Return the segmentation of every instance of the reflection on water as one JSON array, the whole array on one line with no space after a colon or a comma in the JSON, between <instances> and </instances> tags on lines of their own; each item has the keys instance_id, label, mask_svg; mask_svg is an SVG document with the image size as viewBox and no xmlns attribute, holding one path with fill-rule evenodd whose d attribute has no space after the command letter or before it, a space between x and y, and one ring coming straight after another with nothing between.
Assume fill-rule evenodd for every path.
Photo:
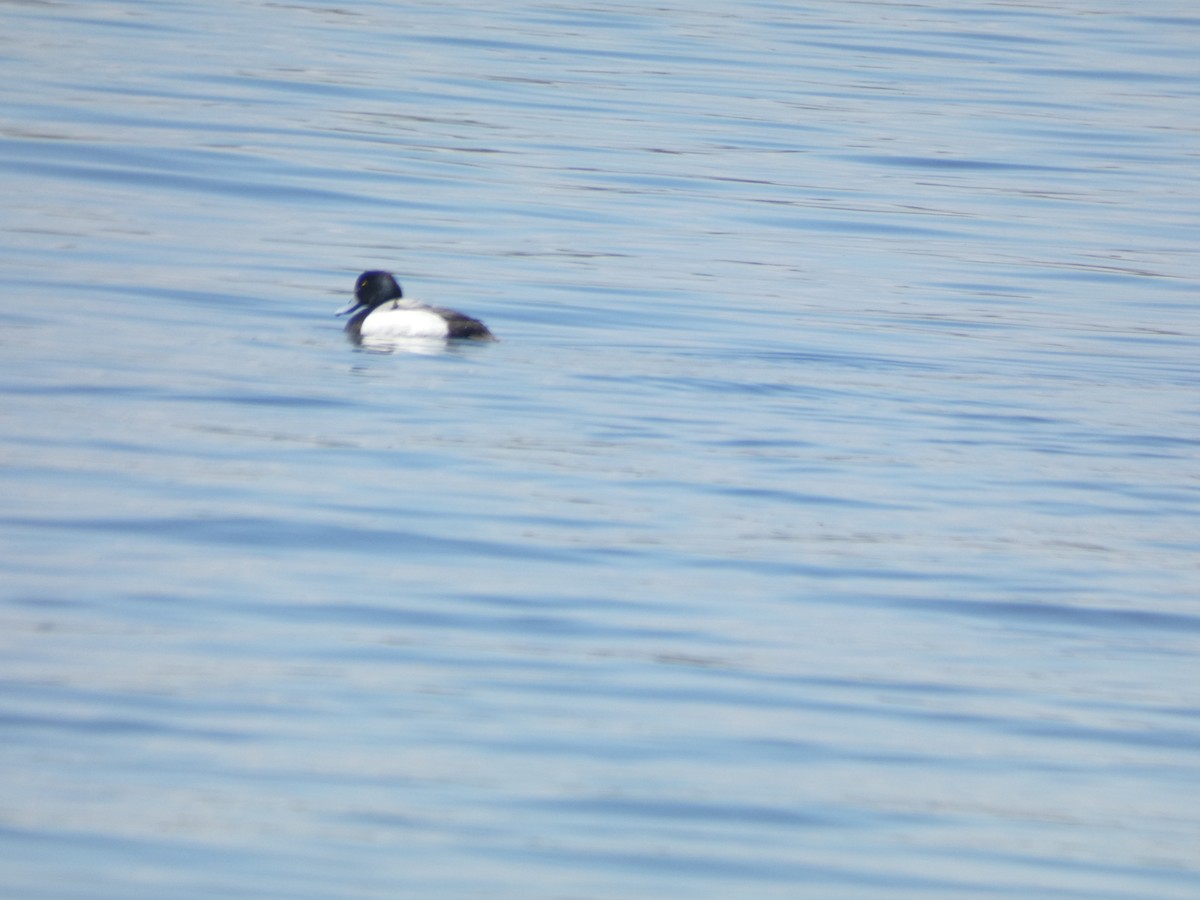
<instances>
[{"instance_id":1,"label":"reflection on water","mask_svg":"<svg viewBox=\"0 0 1200 900\"><path fill-rule=\"evenodd\" d=\"M465 7L145 4L8 5L0 169L9 187L0 253L3 416L0 886L18 897L730 897L962 895L1194 897L1200 881L1195 804L1197 603L1195 144L1190 116L1198 17L1172 3L1146 16L1115 7L867 4ZM502 342L353 346L332 314L357 272L380 267L494 327Z\"/></svg>"},{"instance_id":2,"label":"reflection on water","mask_svg":"<svg viewBox=\"0 0 1200 900\"><path fill-rule=\"evenodd\" d=\"M449 343L446 339L436 338L407 337L403 338L367 338L357 343L364 350L371 352L386 353L407 353L419 355L437 355L447 352L449 348Z\"/></svg>"}]
</instances>

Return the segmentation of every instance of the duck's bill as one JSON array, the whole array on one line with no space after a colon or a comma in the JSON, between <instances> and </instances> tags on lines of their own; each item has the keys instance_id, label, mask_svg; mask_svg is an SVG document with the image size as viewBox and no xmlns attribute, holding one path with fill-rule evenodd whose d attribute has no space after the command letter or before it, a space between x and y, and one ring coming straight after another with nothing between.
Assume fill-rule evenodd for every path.
<instances>
[{"instance_id":1,"label":"duck's bill","mask_svg":"<svg viewBox=\"0 0 1200 900\"><path fill-rule=\"evenodd\" d=\"M335 313L336 316L341 316L352 312L361 307L361 305L357 300L353 300L346 306Z\"/></svg>"}]
</instances>

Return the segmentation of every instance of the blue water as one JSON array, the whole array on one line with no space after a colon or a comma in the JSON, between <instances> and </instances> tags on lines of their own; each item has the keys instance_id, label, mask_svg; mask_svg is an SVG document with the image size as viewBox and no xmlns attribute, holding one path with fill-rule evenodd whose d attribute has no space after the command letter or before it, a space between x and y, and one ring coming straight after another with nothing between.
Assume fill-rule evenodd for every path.
<instances>
[{"instance_id":1,"label":"blue water","mask_svg":"<svg viewBox=\"0 0 1200 900\"><path fill-rule=\"evenodd\" d=\"M0 38L0 228L0 895L24 898L516 898L540 900L956 896L1185 899L1200 895L1200 134L1200 18L1191 2L669 3L361 4L115 2L5 3ZM365 268L394 269L410 294L483 318L501 342L375 352L348 344L333 314Z\"/></svg>"}]
</instances>

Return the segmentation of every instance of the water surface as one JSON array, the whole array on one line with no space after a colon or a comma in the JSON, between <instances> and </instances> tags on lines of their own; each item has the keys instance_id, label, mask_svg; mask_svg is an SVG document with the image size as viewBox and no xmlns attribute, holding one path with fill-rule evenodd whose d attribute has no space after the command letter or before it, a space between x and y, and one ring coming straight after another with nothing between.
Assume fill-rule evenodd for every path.
<instances>
[{"instance_id":1,"label":"water surface","mask_svg":"<svg viewBox=\"0 0 1200 900\"><path fill-rule=\"evenodd\" d=\"M462 5L5 2L0 169L7 199L0 245L0 623L0 886L16 897L496 897L551 898L881 896L1194 897L1200 888L1199 736L1200 420L1196 15L1189 4L718 3ZM412 353L355 349L332 314L365 268L394 269L410 294L481 317L502 340Z\"/></svg>"}]
</instances>

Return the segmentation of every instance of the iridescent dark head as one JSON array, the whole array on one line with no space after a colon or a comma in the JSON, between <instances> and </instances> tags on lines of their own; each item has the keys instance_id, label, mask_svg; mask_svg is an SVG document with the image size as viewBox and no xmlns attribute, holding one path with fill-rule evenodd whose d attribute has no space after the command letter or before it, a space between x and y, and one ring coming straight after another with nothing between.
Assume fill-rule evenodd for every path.
<instances>
[{"instance_id":1,"label":"iridescent dark head","mask_svg":"<svg viewBox=\"0 0 1200 900\"><path fill-rule=\"evenodd\" d=\"M359 304L372 309L388 301L402 298L401 287L391 273L379 270L363 272L356 281L355 288L355 297Z\"/></svg>"},{"instance_id":2,"label":"iridescent dark head","mask_svg":"<svg viewBox=\"0 0 1200 900\"><path fill-rule=\"evenodd\" d=\"M401 299L403 295L399 284L391 273L379 269L363 272L356 280L354 291L354 301L337 314L342 315L349 313L367 313L389 301Z\"/></svg>"}]
</instances>

